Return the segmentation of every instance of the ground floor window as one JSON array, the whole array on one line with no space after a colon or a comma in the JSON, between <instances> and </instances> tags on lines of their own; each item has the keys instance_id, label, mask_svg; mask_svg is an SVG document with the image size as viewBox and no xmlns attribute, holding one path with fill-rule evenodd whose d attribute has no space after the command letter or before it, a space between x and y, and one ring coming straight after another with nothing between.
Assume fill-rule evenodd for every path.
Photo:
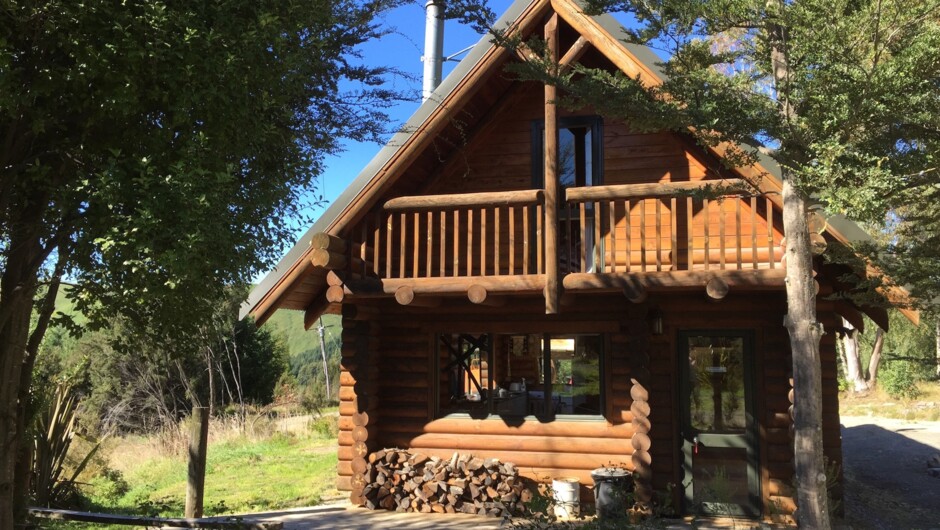
<instances>
[{"instance_id":1,"label":"ground floor window","mask_svg":"<svg viewBox=\"0 0 940 530\"><path fill-rule=\"evenodd\" d=\"M601 416L603 411L603 336L598 334L481 334L452 333L437 335L436 395L438 415L465 413L475 417L494 415L516 417L552 417L560 415Z\"/></svg>"}]
</instances>

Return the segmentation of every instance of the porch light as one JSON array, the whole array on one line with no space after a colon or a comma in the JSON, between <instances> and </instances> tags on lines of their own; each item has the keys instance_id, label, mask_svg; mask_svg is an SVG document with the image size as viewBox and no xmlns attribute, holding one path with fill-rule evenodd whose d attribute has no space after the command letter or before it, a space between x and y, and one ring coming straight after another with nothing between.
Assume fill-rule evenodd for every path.
<instances>
[{"instance_id":1,"label":"porch light","mask_svg":"<svg viewBox=\"0 0 940 530\"><path fill-rule=\"evenodd\" d=\"M657 306L650 309L647 317L652 335L663 335L663 315L661 311Z\"/></svg>"}]
</instances>

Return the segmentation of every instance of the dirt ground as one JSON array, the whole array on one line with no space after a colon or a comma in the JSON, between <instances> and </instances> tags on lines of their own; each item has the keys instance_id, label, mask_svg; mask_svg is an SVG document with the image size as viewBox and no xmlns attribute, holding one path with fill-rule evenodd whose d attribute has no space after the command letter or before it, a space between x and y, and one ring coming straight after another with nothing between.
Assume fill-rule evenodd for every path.
<instances>
[{"instance_id":1,"label":"dirt ground","mask_svg":"<svg viewBox=\"0 0 940 530\"><path fill-rule=\"evenodd\" d=\"M916 422L872 417L849 417L843 416L842 425L845 484L845 507L846 523L854 529L894 530L899 529L940 529L940 479L927 474L927 459L932 455L940 453L940 422L920 421Z\"/></svg>"}]
</instances>

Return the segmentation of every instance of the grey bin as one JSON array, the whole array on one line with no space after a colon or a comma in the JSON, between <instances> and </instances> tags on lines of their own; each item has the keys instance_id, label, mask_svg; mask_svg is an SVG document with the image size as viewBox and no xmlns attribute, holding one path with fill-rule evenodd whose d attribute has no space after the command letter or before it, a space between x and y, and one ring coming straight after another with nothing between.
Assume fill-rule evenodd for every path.
<instances>
[{"instance_id":1,"label":"grey bin","mask_svg":"<svg viewBox=\"0 0 940 530\"><path fill-rule=\"evenodd\" d=\"M595 468L591 473L591 477L594 483L595 509L599 519L611 519L622 518L626 516L628 494L632 492L633 488L632 474L624 469L612 467Z\"/></svg>"}]
</instances>

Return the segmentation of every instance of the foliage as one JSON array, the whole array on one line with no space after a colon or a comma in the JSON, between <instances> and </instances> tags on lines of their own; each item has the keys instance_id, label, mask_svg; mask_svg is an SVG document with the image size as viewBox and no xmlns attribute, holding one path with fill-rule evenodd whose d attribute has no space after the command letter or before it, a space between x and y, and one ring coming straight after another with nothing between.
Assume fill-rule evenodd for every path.
<instances>
[{"instance_id":1,"label":"foliage","mask_svg":"<svg viewBox=\"0 0 940 530\"><path fill-rule=\"evenodd\" d=\"M886 368L879 377L879 384L890 397L897 399L915 399L920 396L920 391L917 385L917 378L914 370L908 361L888 361Z\"/></svg>"},{"instance_id":2,"label":"foliage","mask_svg":"<svg viewBox=\"0 0 940 530\"><path fill-rule=\"evenodd\" d=\"M68 506L70 500L75 494L76 480L98 450L100 443L94 443L91 448L77 463L70 464L68 460L73 439L77 436L76 427L78 399L71 386L65 383L61 383L49 392L45 407L36 418L33 428L33 464L32 479L30 483L32 500L38 505L59 507Z\"/></svg>"},{"instance_id":3,"label":"foliage","mask_svg":"<svg viewBox=\"0 0 940 530\"><path fill-rule=\"evenodd\" d=\"M326 439L336 439L339 433L338 416L330 414L331 415L322 415L312 420L310 424L310 430L315 433L321 438Z\"/></svg>"},{"instance_id":4,"label":"foliage","mask_svg":"<svg viewBox=\"0 0 940 530\"><path fill-rule=\"evenodd\" d=\"M45 304L32 331L30 323L40 286L66 276L78 282L70 298L94 330L108 327L118 314L135 341L116 344L122 353L135 353L142 341L172 353L205 323L227 286L245 284L275 261L301 222L325 156L338 150L345 139L380 139L389 124L383 110L397 95L381 86L386 69L357 65L357 46L382 35L374 16L398 0L320 0L296 2L234 0L227 2L4 2L0 15L0 217L0 402L0 455L8 461L0 466L0 526L12 525L13 496L22 499L22 486L14 488L13 463L22 435L17 400L24 401L38 345L51 312Z\"/></svg>"}]
</instances>

